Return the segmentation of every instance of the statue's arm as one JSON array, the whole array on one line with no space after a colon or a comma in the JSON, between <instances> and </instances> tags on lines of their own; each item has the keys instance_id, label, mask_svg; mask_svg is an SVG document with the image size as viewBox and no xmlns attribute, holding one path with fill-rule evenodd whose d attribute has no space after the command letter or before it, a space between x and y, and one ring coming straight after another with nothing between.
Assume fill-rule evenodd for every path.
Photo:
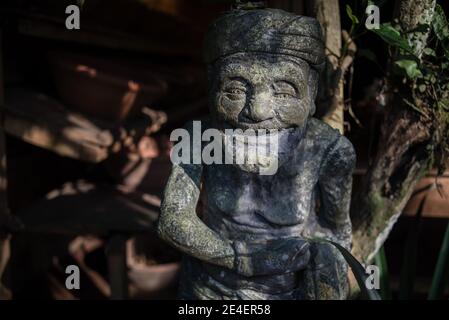
<instances>
[{"instance_id":1,"label":"statue's arm","mask_svg":"<svg viewBox=\"0 0 449 320\"><path fill-rule=\"evenodd\" d=\"M327 238L340 244L349 249L351 241L351 224L349 212L350 206L352 183L352 175L355 165L356 157L354 149L351 143L347 138L340 136L335 143L331 145L323 160L320 170L319 184L320 198L320 204L319 223L321 228L328 231L325 233Z\"/></svg>"},{"instance_id":2,"label":"statue's arm","mask_svg":"<svg viewBox=\"0 0 449 320\"><path fill-rule=\"evenodd\" d=\"M161 213L158 225L158 232L160 237L183 252L198 259L228 268L233 268L234 260L234 251L230 243L220 238L218 234L206 226L196 214L196 208L200 192L200 186L202 171L202 165L188 164L174 164L172 171L165 189L164 198L161 208Z\"/></svg>"},{"instance_id":3,"label":"statue's arm","mask_svg":"<svg viewBox=\"0 0 449 320\"><path fill-rule=\"evenodd\" d=\"M352 174L355 164L355 152L350 142L341 135L328 149L321 164L318 185L320 197L320 211L313 228L310 232L312 236L322 238L336 242L349 250L351 242L351 225L349 212L352 184ZM318 241L312 241L311 248L311 257L308 268L303 274L304 279L303 283L309 284L300 292L302 299L345 299L348 292L347 266L343 257L332 245Z\"/></svg>"}]
</instances>

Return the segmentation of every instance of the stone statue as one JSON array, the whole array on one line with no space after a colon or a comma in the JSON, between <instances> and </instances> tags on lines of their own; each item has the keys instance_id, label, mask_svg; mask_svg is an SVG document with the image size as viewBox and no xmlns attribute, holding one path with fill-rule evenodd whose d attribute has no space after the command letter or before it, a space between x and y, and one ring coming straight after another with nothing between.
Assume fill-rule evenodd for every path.
<instances>
[{"instance_id":1,"label":"stone statue","mask_svg":"<svg viewBox=\"0 0 449 320\"><path fill-rule=\"evenodd\" d=\"M205 39L205 57L208 67L211 119L202 122L202 131L212 127L226 136L226 129L261 129L274 131L278 141L277 158L278 168L274 174L263 175L256 170L261 164L179 163L174 165L165 190L158 230L161 237L184 253L179 298L188 299L344 299L348 293L347 266L343 258L334 247L321 239L332 240L349 249L351 241L351 228L349 209L355 154L351 143L337 131L313 117L319 74L325 59L321 30L318 22L313 18L294 15L281 10L255 8L251 10L234 9L224 14L211 25ZM201 198L202 211L197 214L197 204ZM192 123L185 128L194 135ZM193 148L190 156L202 151ZM248 151L255 146L247 143Z\"/></svg>"}]
</instances>

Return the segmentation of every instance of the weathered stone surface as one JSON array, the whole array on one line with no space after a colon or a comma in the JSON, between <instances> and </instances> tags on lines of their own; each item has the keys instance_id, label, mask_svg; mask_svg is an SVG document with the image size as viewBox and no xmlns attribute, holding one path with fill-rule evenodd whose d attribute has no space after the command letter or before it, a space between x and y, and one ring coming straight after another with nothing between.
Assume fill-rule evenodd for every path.
<instances>
[{"instance_id":1,"label":"weathered stone surface","mask_svg":"<svg viewBox=\"0 0 449 320\"><path fill-rule=\"evenodd\" d=\"M343 259L331 245L321 242L317 238L333 240L349 249L351 238L351 226L349 216L349 205L355 154L351 143L335 130L313 117L319 67L325 57L318 23L312 18L300 17L278 10L257 9L248 11L234 10L217 20L209 32L205 48L209 71L211 120L202 123L202 130L216 128L226 137L226 129L267 129L278 130L278 169L274 175L259 175L257 165L227 164L175 164L166 187L158 229L161 237L185 253L180 292L181 298L198 299L344 299L347 291L346 265ZM196 212L196 206L201 195L204 207L201 219ZM185 127L193 134L191 125ZM256 147L248 144L249 150Z\"/></svg>"}]
</instances>

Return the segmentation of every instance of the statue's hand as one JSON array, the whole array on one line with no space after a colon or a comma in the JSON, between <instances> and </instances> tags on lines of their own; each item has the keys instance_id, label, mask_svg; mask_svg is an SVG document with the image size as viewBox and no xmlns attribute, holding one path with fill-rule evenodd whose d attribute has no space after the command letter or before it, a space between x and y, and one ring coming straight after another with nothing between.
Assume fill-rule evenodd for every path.
<instances>
[{"instance_id":1,"label":"statue's hand","mask_svg":"<svg viewBox=\"0 0 449 320\"><path fill-rule=\"evenodd\" d=\"M310 257L309 244L306 240L296 237L290 237L292 238L271 240L264 243L250 243L238 241L234 241L235 259L235 269L237 273L247 276L282 274L297 271L303 269L307 266Z\"/></svg>"},{"instance_id":2,"label":"statue's hand","mask_svg":"<svg viewBox=\"0 0 449 320\"><path fill-rule=\"evenodd\" d=\"M310 260L306 269L302 272L298 282L301 284L297 291L298 295L297 300L341 300L346 299L349 291L349 286L347 274L348 270L348 266L345 260L338 250L332 244L319 241L320 242L311 242L310 249Z\"/></svg>"}]
</instances>

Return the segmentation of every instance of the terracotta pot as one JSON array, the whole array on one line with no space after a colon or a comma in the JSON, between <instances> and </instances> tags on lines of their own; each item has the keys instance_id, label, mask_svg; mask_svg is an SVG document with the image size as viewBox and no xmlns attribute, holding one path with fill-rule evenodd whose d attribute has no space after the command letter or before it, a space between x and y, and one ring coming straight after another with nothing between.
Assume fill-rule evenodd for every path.
<instances>
[{"instance_id":1,"label":"terracotta pot","mask_svg":"<svg viewBox=\"0 0 449 320\"><path fill-rule=\"evenodd\" d=\"M118 122L135 115L144 106L149 106L166 94L167 90L167 83L152 75L151 71L134 67L125 63L77 54L71 54L58 52L49 55L56 87L60 99L69 107L88 115L111 121Z\"/></svg>"},{"instance_id":2,"label":"terracotta pot","mask_svg":"<svg viewBox=\"0 0 449 320\"><path fill-rule=\"evenodd\" d=\"M426 196L425 202L423 206L422 215L423 217L442 218L449 218L449 171L446 171L444 175L437 178L437 180L435 175L430 174L426 177L420 180L415 187L415 191L404 209L404 215L409 216L414 216L418 211L423 198ZM426 190L429 185L434 184L438 182L439 188L434 187L428 190Z\"/></svg>"},{"instance_id":3,"label":"terracotta pot","mask_svg":"<svg viewBox=\"0 0 449 320\"><path fill-rule=\"evenodd\" d=\"M180 272L179 253L175 251L161 240L155 233L151 232L143 234L137 235L127 241L127 257L128 275L130 283L130 298L162 298L168 294L172 298L176 298L176 289Z\"/></svg>"},{"instance_id":4,"label":"terracotta pot","mask_svg":"<svg viewBox=\"0 0 449 320\"><path fill-rule=\"evenodd\" d=\"M142 294L147 294L172 287L176 286L178 280L180 268L180 263L174 262L173 263L169 263L153 265L139 268L131 268L128 273L129 278L132 284L136 287L136 291Z\"/></svg>"}]
</instances>

